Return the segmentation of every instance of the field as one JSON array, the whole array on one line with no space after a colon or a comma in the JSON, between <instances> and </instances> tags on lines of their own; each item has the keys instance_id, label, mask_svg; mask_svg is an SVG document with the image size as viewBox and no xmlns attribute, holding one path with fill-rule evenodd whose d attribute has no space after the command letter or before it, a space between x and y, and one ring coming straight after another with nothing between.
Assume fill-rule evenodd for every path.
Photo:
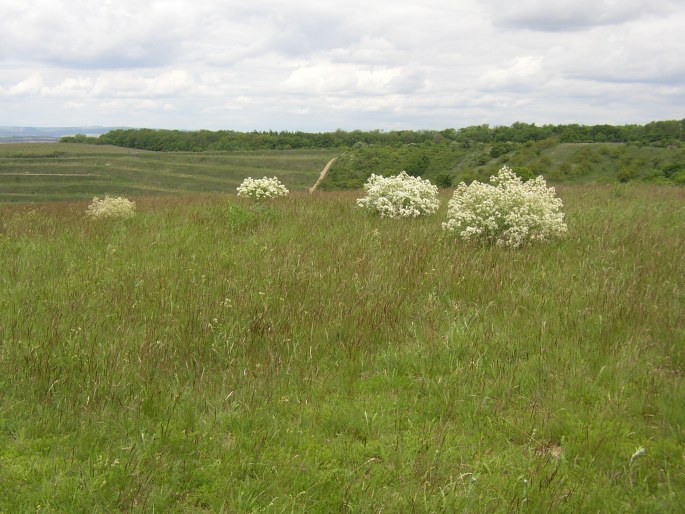
<instances>
[{"instance_id":1,"label":"field","mask_svg":"<svg viewBox=\"0 0 685 514\"><path fill-rule=\"evenodd\" d=\"M0 202L32 202L89 199L107 194L131 196L150 195L178 195L202 192L233 192L243 179L249 176L255 178L277 175L291 190L304 189L312 185L327 162L336 155L336 151L302 150L296 152L278 151L206 153L176 152L167 153L128 149L110 146L49 143L0 144Z\"/></svg>"},{"instance_id":2,"label":"field","mask_svg":"<svg viewBox=\"0 0 685 514\"><path fill-rule=\"evenodd\" d=\"M561 144L553 139L531 143L459 144L360 145L350 148L332 148L325 150L265 150L246 152L157 152L102 145L70 143L44 143L0 144L0 202L36 202L92 199L107 194L131 197L157 195L173 196L212 192L233 193L245 177L277 176L291 190L304 190L315 183L320 172L331 158L339 157L319 189L325 190L360 189L371 173L387 175L406 170L443 187L463 181L486 180L505 164L515 169L520 175L530 177L541 174L552 184L640 182L663 185L685 185L685 146L662 147L617 143L587 143Z\"/></svg>"},{"instance_id":3,"label":"field","mask_svg":"<svg viewBox=\"0 0 685 514\"><path fill-rule=\"evenodd\" d=\"M83 216L88 201L0 206L0 512L625 512L677 512L685 503L685 189L639 184L559 187L570 232L562 242L513 250L463 244L445 237L440 226L446 206L433 218L385 221L354 207L358 192L298 194L260 206L226 194L137 197L138 214L129 221L90 221ZM139 161L160 158L126 150L120 153L120 170ZM91 160L106 166L115 150ZM313 180L329 155L318 154Z\"/></svg>"}]
</instances>

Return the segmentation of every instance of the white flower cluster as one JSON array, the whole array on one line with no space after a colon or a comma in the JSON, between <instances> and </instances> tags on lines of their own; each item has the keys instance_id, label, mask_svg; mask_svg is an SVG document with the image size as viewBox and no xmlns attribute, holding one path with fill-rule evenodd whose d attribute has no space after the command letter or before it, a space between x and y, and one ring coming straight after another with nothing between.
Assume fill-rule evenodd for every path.
<instances>
[{"instance_id":1,"label":"white flower cluster","mask_svg":"<svg viewBox=\"0 0 685 514\"><path fill-rule=\"evenodd\" d=\"M364 185L367 196L357 200L358 206L368 209L379 214L383 217L394 218L416 217L433 213L439 208L438 189L427 180L417 177L413 177L403 171L398 175L387 177L372 174Z\"/></svg>"},{"instance_id":2,"label":"white flower cluster","mask_svg":"<svg viewBox=\"0 0 685 514\"><path fill-rule=\"evenodd\" d=\"M270 178L264 177L261 179L253 179L248 176L237 189L238 196L247 197L257 200L273 198L281 196L286 196L289 192L287 188L279 181L277 177Z\"/></svg>"},{"instance_id":3,"label":"white flower cluster","mask_svg":"<svg viewBox=\"0 0 685 514\"><path fill-rule=\"evenodd\" d=\"M567 230L562 211L562 200L556 197L554 188L548 188L543 177L539 176L525 183L509 168L505 166L499 170L498 174L490 178L492 185L474 182L467 186L464 182L458 185L448 205L448 221L442 224L444 229L466 240L486 240L502 246L517 247L529 242L546 241L563 236Z\"/></svg>"},{"instance_id":4,"label":"white flower cluster","mask_svg":"<svg viewBox=\"0 0 685 514\"><path fill-rule=\"evenodd\" d=\"M86 211L87 216L93 219L112 218L132 218L135 214L135 202L122 197L111 197L107 195L102 199L95 197L92 202L88 207Z\"/></svg>"}]
</instances>

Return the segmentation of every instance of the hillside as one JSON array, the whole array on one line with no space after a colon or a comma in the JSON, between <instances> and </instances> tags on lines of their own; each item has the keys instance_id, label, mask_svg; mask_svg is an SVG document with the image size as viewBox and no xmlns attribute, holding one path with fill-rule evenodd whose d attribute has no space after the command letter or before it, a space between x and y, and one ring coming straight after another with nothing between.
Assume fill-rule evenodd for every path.
<instances>
[{"instance_id":1,"label":"hillside","mask_svg":"<svg viewBox=\"0 0 685 514\"><path fill-rule=\"evenodd\" d=\"M402 170L428 179L442 187L448 187L461 181L486 180L502 166L506 164L526 179L541 174L552 183L578 183L585 182L602 183L642 181L660 184L685 184L685 147L678 145L662 147L625 143L561 143L553 138L530 143L477 143L469 144L453 143L446 145L427 144L392 147L373 145L357 145L342 154L321 186L325 190L360 188L371 173L386 175L395 174Z\"/></svg>"},{"instance_id":2,"label":"hillside","mask_svg":"<svg viewBox=\"0 0 685 514\"><path fill-rule=\"evenodd\" d=\"M16 201L20 202L80 199L88 199L99 195L112 194L132 196L149 195L175 195L204 192L233 192L245 177L279 176L290 190L304 189L313 185L322 169L335 152L311 150L294 152L278 151L218 153L161 153L102 145L91 145L56 143L52 144L14 144L0 145L0 201Z\"/></svg>"},{"instance_id":3,"label":"hillside","mask_svg":"<svg viewBox=\"0 0 685 514\"><path fill-rule=\"evenodd\" d=\"M541 174L552 184L640 182L677 185L685 183L685 145L654 146L632 143L562 143L552 138L528 143L491 143L429 142L392 145L359 143L347 148L204 152L172 152L150 151L106 145L69 143L0 145L0 201L34 202L55 200L88 199L106 194L134 196L149 195L178 195L203 192L232 193L245 177L278 176L290 190L304 190L314 185L321 170L332 157L339 157L318 189L325 191L361 188L370 174L391 175L403 170L427 179L443 188L474 180L485 181L503 165L511 166L519 175L528 178Z\"/></svg>"}]
</instances>

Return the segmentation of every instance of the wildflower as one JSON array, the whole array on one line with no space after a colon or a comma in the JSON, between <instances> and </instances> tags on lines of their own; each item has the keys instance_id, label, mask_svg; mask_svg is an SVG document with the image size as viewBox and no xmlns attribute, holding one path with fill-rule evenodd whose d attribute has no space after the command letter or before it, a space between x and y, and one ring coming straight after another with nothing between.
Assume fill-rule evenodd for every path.
<instances>
[{"instance_id":1,"label":"wildflower","mask_svg":"<svg viewBox=\"0 0 685 514\"><path fill-rule=\"evenodd\" d=\"M238 196L247 197L251 198L257 201L281 196L285 196L289 194L288 189L279 181L277 177L270 178L264 177L261 179L253 179L248 176L237 189Z\"/></svg>"},{"instance_id":2,"label":"wildflower","mask_svg":"<svg viewBox=\"0 0 685 514\"><path fill-rule=\"evenodd\" d=\"M438 189L427 180L416 177L412 177L403 170L400 174L389 177L384 177L372 174L364 185L367 196L357 200L357 205L377 213L383 217L393 218L416 217L433 213L439 208Z\"/></svg>"},{"instance_id":3,"label":"wildflower","mask_svg":"<svg viewBox=\"0 0 685 514\"><path fill-rule=\"evenodd\" d=\"M509 168L505 166L499 170L498 174L490 178L491 185L478 182L474 182L468 186L463 182L458 185L448 205L448 220L442 224L444 230L455 234L466 241L477 240L485 240L502 246L517 247L529 242L546 241L565 235L567 229L561 209L562 201L555 196L554 188L548 188L542 175L525 183Z\"/></svg>"},{"instance_id":4,"label":"wildflower","mask_svg":"<svg viewBox=\"0 0 685 514\"><path fill-rule=\"evenodd\" d=\"M93 219L110 218L132 218L135 214L135 202L122 197L111 197L107 195L102 199L95 197L86 210L86 215Z\"/></svg>"}]
</instances>

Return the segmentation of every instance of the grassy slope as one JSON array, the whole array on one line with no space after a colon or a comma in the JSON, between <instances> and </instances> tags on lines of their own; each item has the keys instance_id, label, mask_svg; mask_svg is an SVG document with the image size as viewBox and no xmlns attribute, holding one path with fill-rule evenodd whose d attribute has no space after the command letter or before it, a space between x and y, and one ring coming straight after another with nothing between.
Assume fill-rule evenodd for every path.
<instances>
[{"instance_id":1,"label":"grassy slope","mask_svg":"<svg viewBox=\"0 0 685 514\"><path fill-rule=\"evenodd\" d=\"M355 193L296 195L261 207L223 196L139 199L139 215L133 221L93 223L83 218L85 203L26 206L1 205L0 285L0 511L87 512L150 510L172 512L240 511L438 511L673 512L685 503L685 420L684 189L632 186L561 187L569 224L569 239L557 244L515 250L464 246L441 237L441 215L423 220L393 221L371 217L354 207ZM647 451L630 462L638 446Z\"/></svg>"},{"instance_id":2,"label":"grassy slope","mask_svg":"<svg viewBox=\"0 0 685 514\"><path fill-rule=\"evenodd\" d=\"M516 168L527 168L532 175L542 175L551 183L617 183L623 172L629 180L668 183L663 176L663 168L671 163L683 166L678 179L674 177L670 183L685 183L685 147L673 148L644 147L633 145L604 143L586 144L559 144L549 140L533 144L510 144L511 150L503 154L492 154L493 145L483 144L473 144L467 147L458 144L446 145L407 145L397 148L392 147L364 146L350 149L339 158L323 185L323 189L360 188L371 173L391 175L403 170L410 171L419 157L424 157L428 165L421 175L434 182L441 175L448 175L453 182L477 180L484 181L504 164Z\"/></svg>"},{"instance_id":3,"label":"grassy slope","mask_svg":"<svg viewBox=\"0 0 685 514\"><path fill-rule=\"evenodd\" d=\"M107 146L72 144L0 144L0 201L31 202L86 199L107 194L132 196L167 195L203 192L232 192L245 177L278 176L290 190L304 189L315 184L320 171L331 157L341 155L320 187L324 190L360 188L371 173L395 174L403 169L410 170L423 160L423 177L435 182L442 175L447 175L455 184L462 180L485 180L504 164L534 175L541 174L552 183L615 183L622 179L660 183L685 183L685 148L662 148L620 144L556 144L548 140L527 145L510 143L510 152L493 156L493 145L406 145L399 147L366 146L351 149L212 153L150 152ZM681 170L664 178L664 167L677 164Z\"/></svg>"},{"instance_id":4,"label":"grassy slope","mask_svg":"<svg viewBox=\"0 0 685 514\"><path fill-rule=\"evenodd\" d=\"M130 196L203 192L233 192L246 176L260 177L277 175L287 187L294 190L307 188L315 182L320 171L335 153L325 151L218 153L171 153L149 152L106 146L71 144L0 144L0 201L35 201L77 199L89 199L106 194Z\"/></svg>"}]
</instances>

